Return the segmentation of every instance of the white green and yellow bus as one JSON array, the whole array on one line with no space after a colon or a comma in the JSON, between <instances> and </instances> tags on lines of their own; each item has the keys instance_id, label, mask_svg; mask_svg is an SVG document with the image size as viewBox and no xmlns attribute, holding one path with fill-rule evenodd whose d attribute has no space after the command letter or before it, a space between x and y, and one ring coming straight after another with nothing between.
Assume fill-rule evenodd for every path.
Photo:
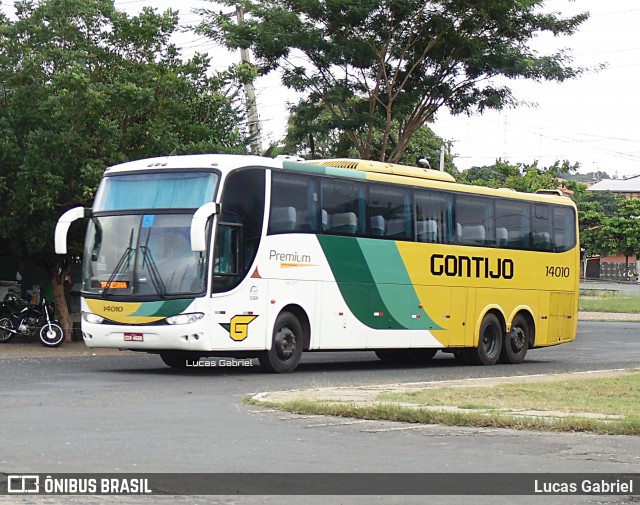
<instances>
[{"instance_id":1,"label":"white green and yellow bus","mask_svg":"<svg viewBox=\"0 0 640 505\"><path fill-rule=\"evenodd\" d=\"M61 216L56 231L56 251L66 253L66 235L71 222L83 216L89 219L84 251L81 299L83 340L89 346L158 353L167 366L184 367L204 356L257 357L261 365L272 372L292 372L306 351L369 350L383 360L420 362L431 359L438 350L450 353L462 364L522 363L528 350L572 341L576 336L579 271L579 252L576 209L571 200L558 194L530 194L458 184L446 173L421 168L358 160L298 161L247 156L210 154L156 158L125 163L106 169L91 209L75 208Z\"/></svg>"}]
</instances>

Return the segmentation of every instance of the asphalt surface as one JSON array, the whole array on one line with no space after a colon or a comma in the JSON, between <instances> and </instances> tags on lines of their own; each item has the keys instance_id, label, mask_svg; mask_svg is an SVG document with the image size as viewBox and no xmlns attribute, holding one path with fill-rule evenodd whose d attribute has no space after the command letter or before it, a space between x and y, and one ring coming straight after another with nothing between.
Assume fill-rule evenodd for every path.
<instances>
[{"instance_id":1,"label":"asphalt surface","mask_svg":"<svg viewBox=\"0 0 640 505\"><path fill-rule=\"evenodd\" d=\"M581 321L575 343L532 351L522 366L462 367L440 352L428 367L391 367L377 361L373 353L321 353L305 355L299 370L290 376L263 374L256 368L178 371L165 367L158 357L114 350L89 349L81 342L67 343L56 349L18 340L0 347L0 411L4 429L0 431L0 473L9 472L279 472L294 477L295 472L489 472L494 473L637 472L640 467L640 437L600 436L581 433L562 434L512 430L463 428L292 415L242 403L247 394L291 389L386 384L390 383L485 378L637 367L640 362L640 323L608 323ZM20 498L0 496L0 504L47 505L53 503L87 504L100 503L158 503L193 504L216 503L315 504L426 503L459 504L462 500L482 504L565 504L638 503L638 496L520 496L480 496L469 498L454 496L268 496L38 497ZM597 289L615 289L618 284L596 283Z\"/></svg>"},{"instance_id":2,"label":"asphalt surface","mask_svg":"<svg viewBox=\"0 0 640 505\"><path fill-rule=\"evenodd\" d=\"M174 370L163 365L157 356L124 353L101 355L0 359L0 409L3 428L0 432L0 478L3 472L112 472L136 475L140 472L205 472L213 478L225 478L218 472L247 473L277 472L285 482L300 473L443 473L451 475L463 472L502 475L511 482L513 472L548 474L610 472L616 474L637 471L640 460L640 437L450 427L295 415L248 405L242 400L250 393L297 388L336 387L364 384L501 377L631 367L640 363L640 324L580 322L577 340L570 344L532 351L522 366L459 367L450 356L438 354L430 365L400 367L383 364L371 353L318 353L305 355L298 371L289 375L262 374L259 368ZM0 504L48 505L52 503L124 503L131 505L150 503L299 504L409 504L432 503L457 505L463 501L486 505L551 503L556 504L633 503L636 498L627 496L473 496L261 496L250 496L102 497L0 497Z\"/></svg>"}]
</instances>

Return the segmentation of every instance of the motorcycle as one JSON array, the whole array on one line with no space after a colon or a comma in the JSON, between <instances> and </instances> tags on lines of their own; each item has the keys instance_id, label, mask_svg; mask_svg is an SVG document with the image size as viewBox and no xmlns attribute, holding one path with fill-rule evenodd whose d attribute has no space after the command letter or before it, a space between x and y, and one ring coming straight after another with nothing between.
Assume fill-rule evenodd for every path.
<instances>
[{"instance_id":1,"label":"motorcycle","mask_svg":"<svg viewBox=\"0 0 640 505\"><path fill-rule=\"evenodd\" d=\"M0 321L0 343L6 343L10 341L17 335L26 336L30 338L37 336L43 345L47 347L56 347L62 344L64 340L64 332L59 322L53 319L53 310L43 297L39 304L31 304L17 311L10 314L4 314Z\"/></svg>"}]
</instances>

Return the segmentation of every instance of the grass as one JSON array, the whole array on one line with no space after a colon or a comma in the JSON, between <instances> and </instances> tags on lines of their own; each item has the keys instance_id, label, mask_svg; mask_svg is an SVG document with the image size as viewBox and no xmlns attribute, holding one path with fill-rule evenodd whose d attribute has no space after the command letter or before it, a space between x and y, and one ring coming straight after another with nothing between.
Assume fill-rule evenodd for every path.
<instances>
[{"instance_id":1,"label":"grass","mask_svg":"<svg viewBox=\"0 0 640 505\"><path fill-rule=\"evenodd\" d=\"M597 378L537 383L515 383L486 387L454 387L431 389L425 389L399 394L383 394L377 399L419 405L454 405L467 408L486 409L516 409L568 411L574 413L596 413L606 415L619 415L627 417L640 417L640 373L608 378Z\"/></svg>"},{"instance_id":2,"label":"grass","mask_svg":"<svg viewBox=\"0 0 640 505\"><path fill-rule=\"evenodd\" d=\"M302 414L317 414L366 419L463 426L486 427L502 427L516 429L534 429L550 431L583 431L601 434L630 435L640 435L640 373L615 377L496 385L483 387L453 387L431 388L402 393L383 393L378 396L376 403L362 404L305 400L297 400L280 403L267 403L268 406ZM518 409L540 411L539 415L518 415ZM443 405L463 408L468 410L439 410L432 408ZM554 416L547 411L560 411L570 414L565 417ZM604 419L591 417L587 414L618 416ZM249 400L262 406L266 403Z\"/></svg>"},{"instance_id":3,"label":"grass","mask_svg":"<svg viewBox=\"0 0 640 505\"><path fill-rule=\"evenodd\" d=\"M580 294L579 301L579 311L596 312L627 313L640 313L640 296L626 295L621 295L616 292L608 291L599 291L591 290Z\"/></svg>"}]
</instances>

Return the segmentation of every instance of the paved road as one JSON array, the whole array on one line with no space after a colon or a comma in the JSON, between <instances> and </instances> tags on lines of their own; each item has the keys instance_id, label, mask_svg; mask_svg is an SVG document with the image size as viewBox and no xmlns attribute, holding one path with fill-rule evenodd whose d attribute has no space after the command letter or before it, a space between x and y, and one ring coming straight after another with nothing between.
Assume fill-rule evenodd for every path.
<instances>
[{"instance_id":1,"label":"paved road","mask_svg":"<svg viewBox=\"0 0 640 505\"><path fill-rule=\"evenodd\" d=\"M639 366L640 360L640 323L581 323L576 343L531 352L523 366L461 367L444 354L427 367L394 368L377 361L372 353L319 353L306 356L299 370L290 376L262 374L258 368L211 368L183 371L167 369L156 356L130 354L75 357L0 359L0 409L3 428L0 432L0 472L346 472L501 472L636 472L640 466L640 437L542 433L494 429L452 428L292 415L244 405L244 396L261 391L295 388L562 372ZM352 497L340 499L339 503L425 503L424 497ZM217 497L215 503L300 503L295 497ZM594 503L588 496L552 497L552 503ZM474 503L513 503L511 497L476 497ZM598 503L626 503L627 497L598 497ZM182 497L171 503L206 503L211 499ZM520 503L541 503L538 496L518 497ZM437 503L460 503L459 497L438 497ZM307 497L305 503L327 503L326 497ZM34 498L24 503L53 503ZM0 503L15 503L15 499L0 498ZM119 503L143 503L132 498ZM69 503L93 503L91 498Z\"/></svg>"}]
</instances>

